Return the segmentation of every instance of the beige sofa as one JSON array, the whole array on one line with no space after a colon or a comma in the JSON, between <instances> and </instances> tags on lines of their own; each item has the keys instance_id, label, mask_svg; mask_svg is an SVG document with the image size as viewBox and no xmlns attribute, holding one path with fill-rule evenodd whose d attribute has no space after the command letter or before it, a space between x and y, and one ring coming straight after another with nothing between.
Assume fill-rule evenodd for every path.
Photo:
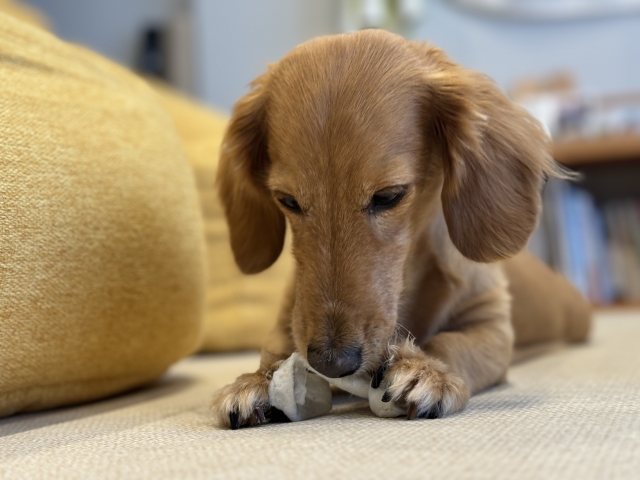
<instances>
[{"instance_id":1,"label":"beige sofa","mask_svg":"<svg viewBox=\"0 0 640 480\"><path fill-rule=\"evenodd\" d=\"M345 399L327 416L299 423L279 424L235 431L214 429L206 412L211 392L244 372L257 368L257 353L201 354L177 363L155 386L87 405L46 412L19 415L0 420L0 479L54 478L77 479L169 478L184 479L208 478L364 478L402 479L419 478L474 479L639 479L640 472L640 311L624 310L597 314L592 341L582 346L556 350L513 366L507 383L472 398L469 407L460 414L444 419L411 421L376 418L362 402Z\"/></svg>"}]
</instances>

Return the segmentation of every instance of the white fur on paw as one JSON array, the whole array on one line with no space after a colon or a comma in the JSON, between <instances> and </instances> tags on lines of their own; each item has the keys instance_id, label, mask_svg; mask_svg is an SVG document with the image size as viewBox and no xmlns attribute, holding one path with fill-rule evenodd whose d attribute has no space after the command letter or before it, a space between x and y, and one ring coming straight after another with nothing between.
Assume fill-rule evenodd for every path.
<instances>
[{"instance_id":1,"label":"white fur on paw","mask_svg":"<svg viewBox=\"0 0 640 480\"><path fill-rule=\"evenodd\" d=\"M411 344L407 343L397 350L386 371L381 387L386 389L386 396L390 401L401 402L407 405L407 411L408 418L420 417L435 418L445 416L462 410L467 404L469 397L468 388L461 377L450 371L444 363L437 359L428 356Z\"/></svg>"}]
</instances>

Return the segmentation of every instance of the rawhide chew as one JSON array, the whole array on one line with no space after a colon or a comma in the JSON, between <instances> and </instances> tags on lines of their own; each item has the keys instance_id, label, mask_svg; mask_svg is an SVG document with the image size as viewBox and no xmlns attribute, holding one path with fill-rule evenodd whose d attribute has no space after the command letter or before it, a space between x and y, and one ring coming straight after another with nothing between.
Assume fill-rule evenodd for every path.
<instances>
[{"instance_id":1,"label":"rawhide chew","mask_svg":"<svg viewBox=\"0 0 640 480\"><path fill-rule=\"evenodd\" d=\"M269 388L269 396L270 404L281 411L292 421L299 421L312 418L330 412L332 405L332 397L329 384L333 384L339 388L359 397L368 399L372 412L378 416L386 418L395 417L407 414L407 408L393 401L383 402L382 398L386 389L386 382L382 381L378 388L373 388L370 376L366 373L340 378L327 378L312 369L303 357L294 352L287 360L283 361L279 368L273 375Z\"/></svg>"}]
</instances>

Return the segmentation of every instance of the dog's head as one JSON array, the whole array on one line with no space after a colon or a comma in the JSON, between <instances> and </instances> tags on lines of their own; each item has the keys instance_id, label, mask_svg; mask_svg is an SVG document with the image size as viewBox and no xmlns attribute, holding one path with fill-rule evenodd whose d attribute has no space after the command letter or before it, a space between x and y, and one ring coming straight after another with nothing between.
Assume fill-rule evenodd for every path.
<instances>
[{"instance_id":1,"label":"dog's head","mask_svg":"<svg viewBox=\"0 0 640 480\"><path fill-rule=\"evenodd\" d=\"M542 178L555 172L549 153L548 138L534 119L503 96L489 79L452 63L440 50L380 31L366 31L354 34L320 38L301 45L253 83L251 92L237 103L224 141L218 178L220 194L230 228L231 242L236 261L245 273L257 273L272 265L282 250L287 220L293 233L293 253L297 263L292 333L297 350L319 371L330 377L344 376L360 368L374 368L381 362L394 331L415 252L425 248L422 234L433 215L442 208L452 242L465 257L482 263L508 258L523 248L536 223Z\"/></svg>"}]
</instances>

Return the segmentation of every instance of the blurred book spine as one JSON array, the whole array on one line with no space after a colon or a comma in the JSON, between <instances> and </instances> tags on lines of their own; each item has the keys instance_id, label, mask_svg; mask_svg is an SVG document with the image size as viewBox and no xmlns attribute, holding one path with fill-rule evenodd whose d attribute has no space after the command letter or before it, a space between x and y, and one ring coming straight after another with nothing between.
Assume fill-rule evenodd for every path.
<instances>
[{"instance_id":1,"label":"blurred book spine","mask_svg":"<svg viewBox=\"0 0 640 480\"><path fill-rule=\"evenodd\" d=\"M640 303L640 200L616 200L597 205L590 193L569 182L551 179L543 192L543 212L537 229L529 243L531 251L557 271L567 277L583 295L596 304L605 305L615 303Z\"/></svg>"}]
</instances>

